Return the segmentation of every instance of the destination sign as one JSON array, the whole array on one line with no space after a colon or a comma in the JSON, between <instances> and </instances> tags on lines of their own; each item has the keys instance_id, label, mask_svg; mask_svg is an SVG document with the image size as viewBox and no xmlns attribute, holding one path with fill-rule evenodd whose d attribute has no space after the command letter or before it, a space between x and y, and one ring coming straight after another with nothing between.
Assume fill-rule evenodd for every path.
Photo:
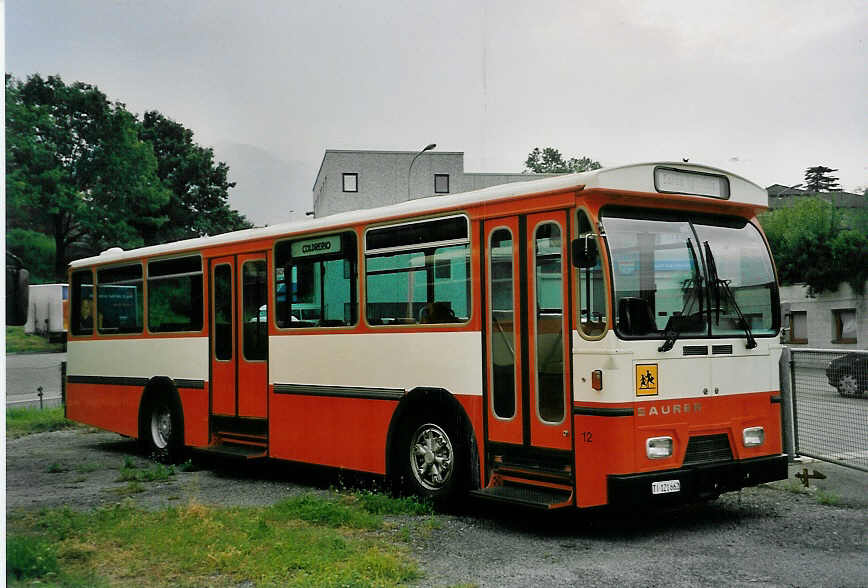
<instances>
[{"instance_id":1,"label":"destination sign","mask_svg":"<svg viewBox=\"0 0 868 588\"><path fill-rule=\"evenodd\" d=\"M341 252L341 239L340 235L333 235L331 236L293 242L291 248L291 254L293 258L303 257L336 253Z\"/></svg>"},{"instance_id":2,"label":"destination sign","mask_svg":"<svg viewBox=\"0 0 868 588\"><path fill-rule=\"evenodd\" d=\"M708 196L716 198L728 199L730 195L728 178L724 176L662 167L657 167L654 171L655 188L660 192Z\"/></svg>"}]
</instances>

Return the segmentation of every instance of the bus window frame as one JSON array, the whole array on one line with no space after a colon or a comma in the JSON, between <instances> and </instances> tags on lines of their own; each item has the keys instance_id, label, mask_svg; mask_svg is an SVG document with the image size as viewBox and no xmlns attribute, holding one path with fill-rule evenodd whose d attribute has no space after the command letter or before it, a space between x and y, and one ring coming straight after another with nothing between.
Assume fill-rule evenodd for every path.
<instances>
[{"instance_id":1,"label":"bus window frame","mask_svg":"<svg viewBox=\"0 0 868 588\"><path fill-rule=\"evenodd\" d=\"M94 334L100 337L113 338L122 338L137 337L146 333L147 321L147 275L145 271L145 259L139 259L131 261L123 261L109 264L102 266L96 266L91 268L94 272L94 290L95 294L94 299L96 321L95 322L96 329ZM116 269L122 267L129 267L139 265L142 271L142 330L138 331L119 333L103 332L100 319L99 300L99 287L100 283L98 278L101 271Z\"/></svg>"},{"instance_id":2,"label":"bus window frame","mask_svg":"<svg viewBox=\"0 0 868 588\"><path fill-rule=\"evenodd\" d=\"M575 329L582 338L589 341L599 341L606 337L613 328L612 318L613 310L612 291L609 265L608 246L599 246L605 240L600 231L599 220L586 205L580 205L575 210L574 215L575 221L573 230L574 232L573 239L579 238L579 216L583 211L590 223L598 244L597 248L601 266L601 272L603 279L605 304L607 311L606 319L601 333L597 335L588 335L581 326L581 313L584 296L581 290L581 282L580 273L584 268L577 268L572 265L572 259L568 259L573 272L573 276L575 287L574 297L575 303L574 315ZM567 256L569 257L571 253L568 247Z\"/></svg>"},{"instance_id":3,"label":"bus window frame","mask_svg":"<svg viewBox=\"0 0 868 588\"><path fill-rule=\"evenodd\" d=\"M364 325L372 329L401 330L413 329L452 330L458 327L466 327L473 322L475 306L473 280L474 265L473 250L473 224L468 213L462 210L394 220L365 226L362 232L362 246L358 249L364 263L362 272L358 272L360 281L365 293L364 301L359 303L363 307ZM423 243L412 246L402 246L370 250L370 256L375 257L403 251L417 251L421 249L433 249L458 245L467 245L467 252L468 272L467 276L468 288L468 316L466 320L446 323L425 323L417 322L405 324L370 324L368 315L367 282L368 271L367 264L369 253L367 246L367 238L368 232L385 228L391 228L447 219L463 217L467 227L467 238ZM417 245L426 245L421 248Z\"/></svg>"},{"instance_id":4,"label":"bus window frame","mask_svg":"<svg viewBox=\"0 0 868 588\"><path fill-rule=\"evenodd\" d=\"M308 334L319 332L324 329L328 332L356 329L361 323L363 300L363 280L359 279L362 274L359 270L361 262L362 249L359 245L360 238L354 227L347 227L336 230L319 231L312 233L295 234L275 240L271 249L271 272L267 275L270 285L269 300L272 305L269 320L270 326L281 333ZM343 237L346 233L355 241L355 254L351 256L332 254L310 257L342 259L353 259L355 266L355 274L350 280L354 290L356 302L355 320L352 324L329 326L323 326L319 325L307 327L280 326L277 321L277 285L276 272L279 266L278 261L277 249L280 244L293 242L337 235ZM287 285L287 304L289 300L290 291ZM292 261L291 250L287 259Z\"/></svg>"},{"instance_id":5,"label":"bus window frame","mask_svg":"<svg viewBox=\"0 0 868 588\"><path fill-rule=\"evenodd\" d=\"M98 337L98 330L96 326L97 321L96 294L96 270L94 266L87 266L87 267L71 269L69 274L68 283L72 287L74 284L74 275L81 273L91 273L91 282L90 284L93 289L93 295L91 299L92 305L92 327L90 333L79 333L73 328L76 323L72 322L80 317L80 311L81 301L75 287L71 288L70 297L70 314L69 337L75 339L90 339Z\"/></svg>"},{"instance_id":6,"label":"bus window frame","mask_svg":"<svg viewBox=\"0 0 868 588\"><path fill-rule=\"evenodd\" d=\"M199 251L177 253L159 257L150 257L142 259L145 269L145 334L156 337L171 337L186 334L202 334L206 332L209 312L208 306L210 303L207 294L205 256ZM149 310L150 294L150 289L149 285L150 277L149 265L153 262L161 262L176 259L182 259L189 257L198 257L200 261L200 273L202 277L202 325L199 330L173 331L151 331L150 326L150 314ZM194 273L177 274L172 276L196 275ZM171 276L158 276L157 280L164 279Z\"/></svg>"}]
</instances>

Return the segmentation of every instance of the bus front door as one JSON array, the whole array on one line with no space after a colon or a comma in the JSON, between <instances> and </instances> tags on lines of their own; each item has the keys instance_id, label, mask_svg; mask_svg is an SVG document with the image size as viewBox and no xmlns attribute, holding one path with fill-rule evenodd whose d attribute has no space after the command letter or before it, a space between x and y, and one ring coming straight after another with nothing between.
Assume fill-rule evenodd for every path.
<instances>
[{"instance_id":1,"label":"bus front door","mask_svg":"<svg viewBox=\"0 0 868 588\"><path fill-rule=\"evenodd\" d=\"M572 446L569 359L569 292L567 258L568 228L566 211L555 211L488 220L484 222L485 250L486 389L487 443L494 454L530 455L534 449L570 450Z\"/></svg>"},{"instance_id":2,"label":"bus front door","mask_svg":"<svg viewBox=\"0 0 868 588\"><path fill-rule=\"evenodd\" d=\"M210 261L211 291L211 415L230 417L267 418L267 370L268 320L266 253L256 253L215 258Z\"/></svg>"}]
</instances>

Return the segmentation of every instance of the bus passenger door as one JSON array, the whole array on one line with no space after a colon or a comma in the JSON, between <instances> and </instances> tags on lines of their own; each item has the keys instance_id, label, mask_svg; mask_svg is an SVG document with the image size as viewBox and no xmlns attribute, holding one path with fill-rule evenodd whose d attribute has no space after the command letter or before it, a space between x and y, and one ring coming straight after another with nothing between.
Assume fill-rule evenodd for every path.
<instances>
[{"instance_id":1,"label":"bus passenger door","mask_svg":"<svg viewBox=\"0 0 868 588\"><path fill-rule=\"evenodd\" d=\"M211 414L221 416L257 418L267 418L267 326L268 322L266 253L255 253L211 259L210 266L212 300L211 317Z\"/></svg>"},{"instance_id":2,"label":"bus passenger door","mask_svg":"<svg viewBox=\"0 0 868 588\"><path fill-rule=\"evenodd\" d=\"M550 212L489 220L484 223L485 251L486 395L487 440L492 443L539 448L570 450L572 446L570 419L571 408L569 354L568 269L566 265L566 245L568 241L567 216L563 211Z\"/></svg>"}]
</instances>

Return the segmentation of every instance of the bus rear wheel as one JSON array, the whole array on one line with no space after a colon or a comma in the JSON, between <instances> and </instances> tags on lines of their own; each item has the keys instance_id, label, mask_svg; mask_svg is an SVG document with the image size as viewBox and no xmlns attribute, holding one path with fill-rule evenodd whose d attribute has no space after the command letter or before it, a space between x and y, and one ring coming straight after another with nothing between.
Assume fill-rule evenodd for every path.
<instances>
[{"instance_id":1,"label":"bus rear wheel","mask_svg":"<svg viewBox=\"0 0 868 588\"><path fill-rule=\"evenodd\" d=\"M467 467L466 452L460 440L457 428L445 419L434 420L429 418L414 420L405 430L402 442L402 450L399 458L403 463L402 471L405 489L411 493L438 503L447 503L461 490Z\"/></svg>"},{"instance_id":2,"label":"bus rear wheel","mask_svg":"<svg viewBox=\"0 0 868 588\"><path fill-rule=\"evenodd\" d=\"M165 393L150 398L147 404L140 427L140 438L146 452L153 458L163 462L173 463L179 459L182 451L183 427L179 412Z\"/></svg>"}]
</instances>

